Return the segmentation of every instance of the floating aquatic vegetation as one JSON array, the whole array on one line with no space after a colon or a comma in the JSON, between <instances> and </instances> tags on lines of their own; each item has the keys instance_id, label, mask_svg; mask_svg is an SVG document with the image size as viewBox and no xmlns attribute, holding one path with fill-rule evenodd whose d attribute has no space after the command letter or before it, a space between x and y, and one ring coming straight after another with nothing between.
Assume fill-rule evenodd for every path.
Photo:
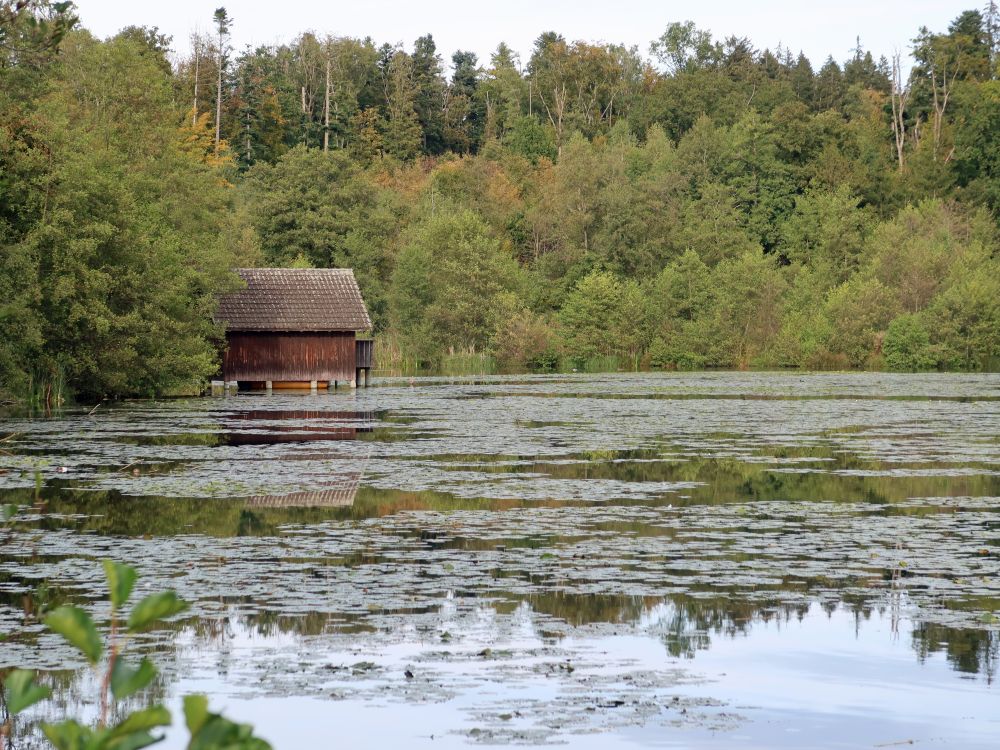
<instances>
[{"instance_id":1,"label":"floating aquatic vegetation","mask_svg":"<svg viewBox=\"0 0 1000 750\"><path fill-rule=\"evenodd\" d=\"M1 431L17 434L0 454L0 504L16 503L17 513L0 532L0 632L10 633L0 663L49 670L78 665L38 624L37 613L54 602L90 606L101 597L101 581L84 562L111 556L140 568L144 586L175 589L192 604L191 619L176 631L145 636L136 647L168 658L167 681L189 681L206 659L226 659L220 692L245 700L294 696L352 701L442 702L455 707L454 737L477 743L549 743L579 732L618 732L631 725L687 724L725 729L746 712L677 690L692 679L684 664L666 662L651 671L616 655L623 638L655 642L665 658L687 658L774 619L813 618L814 607L908 625L917 659L931 658L944 643L955 643L954 668L987 675L996 670L1000 626L1000 377L993 375L828 375L721 373L441 379L383 381L370 390L302 396L241 397L136 403L48 420L8 419ZM535 695L547 681L560 689L544 700ZM489 685L502 687L503 699L487 698Z\"/></svg>"}]
</instances>

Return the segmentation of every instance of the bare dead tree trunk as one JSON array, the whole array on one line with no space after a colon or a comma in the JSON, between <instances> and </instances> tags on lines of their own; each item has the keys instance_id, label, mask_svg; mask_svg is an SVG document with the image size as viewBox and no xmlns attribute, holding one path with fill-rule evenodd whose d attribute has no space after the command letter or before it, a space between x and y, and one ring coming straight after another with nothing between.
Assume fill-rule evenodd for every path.
<instances>
[{"instance_id":1,"label":"bare dead tree trunk","mask_svg":"<svg viewBox=\"0 0 1000 750\"><path fill-rule=\"evenodd\" d=\"M561 152L563 140L563 121L567 104L567 92L565 82L559 87L553 87L553 107L550 109L549 105L541 91L538 93L550 122L555 130L557 146L557 156L561 158Z\"/></svg>"},{"instance_id":2,"label":"bare dead tree trunk","mask_svg":"<svg viewBox=\"0 0 1000 750\"><path fill-rule=\"evenodd\" d=\"M995 66L997 59L998 27L998 22L1000 22L1000 11L995 0L989 0L986 7L984 17L985 26L989 47L991 67Z\"/></svg>"},{"instance_id":3,"label":"bare dead tree trunk","mask_svg":"<svg viewBox=\"0 0 1000 750\"><path fill-rule=\"evenodd\" d=\"M486 138L492 137L496 137L496 124L495 119L496 115L494 106L489 94L488 89L485 93L485 104L486 108L485 119L485 126L484 130Z\"/></svg>"},{"instance_id":4,"label":"bare dead tree trunk","mask_svg":"<svg viewBox=\"0 0 1000 750\"><path fill-rule=\"evenodd\" d=\"M948 77L947 65L942 68L940 86L938 84L938 78L934 66L931 70L934 118L932 127L933 145L932 159L937 161L942 135L945 114L951 91L951 86L950 82L954 81L955 73L953 72L950 81Z\"/></svg>"},{"instance_id":5,"label":"bare dead tree trunk","mask_svg":"<svg viewBox=\"0 0 1000 750\"><path fill-rule=\"evenodd\" d=\"M199 88L200 66L200 42L196 41L194 47L195 62L194 77L194 95L192 117L192 128L196 127L198 114Z\"/></svg>"},{"instance_id":6,"label":"bare dead tree trunk","mask_svg":"<svg viewBox=\"0 0 1000 750\"><path fill-rule=\"evenodd\" d=\"M613 91L609 99L607 106L602 109L600 116L601 120L606 120L610 126L613 125L613 109L615 97L618 93Z\"/></svg>"},{"instance_id":7,"label":"bare dead tree trunk","mask_svg":"<svg viewBox=\"0 0 1000 750\"><path fill-rule=\"evenodd\" d=\"M908 88L903 86L901 74L900 52L893 55L892 72L892 88L890 93L892 108L892 126L898 161L898 168L901 172L905 167L905 160L904 151L906 134L905 127L905 108L909 93Z\"/></svg>"}]
</instances>

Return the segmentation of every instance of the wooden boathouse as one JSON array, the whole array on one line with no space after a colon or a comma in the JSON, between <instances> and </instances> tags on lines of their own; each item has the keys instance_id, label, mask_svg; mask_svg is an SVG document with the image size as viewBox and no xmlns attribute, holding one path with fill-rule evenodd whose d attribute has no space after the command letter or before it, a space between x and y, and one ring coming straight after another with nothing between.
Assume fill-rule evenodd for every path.
<instances>
[{"instance_id":1,"label":"wooden boathouse","mask_svg":"<svg viewBox=\"0 0 1000 750\"><path fill-rule=\"evenodd\" d=\"M294 387L335 387L341 383L355 387L363 373L366 386L372 362L372 341L357 338L357 333L371 329L371 321L351 269L236 268L246 287L221 297L217 318L226 328L226 349L221 370L226 384L236 381L244 389Z\"/></svg>"}]
</instances>

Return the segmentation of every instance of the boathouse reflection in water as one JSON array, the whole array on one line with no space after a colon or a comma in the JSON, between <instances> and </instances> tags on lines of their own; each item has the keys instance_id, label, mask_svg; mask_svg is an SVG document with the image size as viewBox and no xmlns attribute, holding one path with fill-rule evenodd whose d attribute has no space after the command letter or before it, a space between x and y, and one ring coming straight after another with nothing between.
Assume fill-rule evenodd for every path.
<instances>
[{"instance_id":1,"label":"boathouse reflection in water","mask_svg":"<svg viewBox=\"0 0 1000 750\"><path fill-rule=\"evenodd\" d=\"M330 482L339 485L327 490L292 493L280 495L267 495L247 497L246 504L248 508L316 507L345 507L353 505L362 473L357 472L343 475L339 482Z\"/></svg>"},{"instance_id":2,"label":"boathouse reflection in water","mask_svg":"<svg viewBox=\"0 0 1000 750\"><path fill-rule=\"evenodd\" d=\"M231 445L264 445L332 440L355 440L359 433L372 433L375 413L371 411L256 410L255 410L230 415L227 419L228 431L224 433L225 443ZM252 496L246 499L246 508L310 507L347 507L353 505L363 473L358 470L334 475L326 484L330 488L321 490Z\"/></svg>"},{"instance_id":3,"label":"boathouse reflection in water","mask_svg":"<svg viewBox=\"0 0 1000 750\"><path fill-rule=\"evenodd\" d=\"M376 414L372 411L255 410L228 414L224 423L227 430L221 435L224 443L230 445L264 445L331 440L354 440L359 433L372 433Z\"/></svg>"}]
</instances>

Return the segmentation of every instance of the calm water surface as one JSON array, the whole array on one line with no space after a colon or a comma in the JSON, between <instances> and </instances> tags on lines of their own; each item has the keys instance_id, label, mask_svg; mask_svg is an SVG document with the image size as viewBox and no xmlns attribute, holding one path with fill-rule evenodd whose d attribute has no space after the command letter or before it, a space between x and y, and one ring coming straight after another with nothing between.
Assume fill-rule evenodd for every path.
<instances>
[{"instance_id":1,"label":"calm water surface","mask_svg":"<svg viewBox=\"0 0 1000 750\"><path fill-rule=\"evenodd\" d=\"M43 418L8 417L1 422L0 499L20 506L15 522L0 536L0 668L18 665L42 669L58 698L19 724L16 748L42 747L34 722L66 712L93 713L94 678L37 620L45 608L72 601L103 615L106 596L99 560L111 556L139 567L142 590L174 588L193 604L190 612L135 644L162 667L163 677L146 697L178 707L180 695L199 690L281 748L569 744L573 747L899 747L996 748L1000 743L1000 705L994 684L1000 657L1000 375L766 374L719 373L392 380L355 392L140 402ZM178 732L163 746L184 747Z\"/></svg>"}]
</instances>

